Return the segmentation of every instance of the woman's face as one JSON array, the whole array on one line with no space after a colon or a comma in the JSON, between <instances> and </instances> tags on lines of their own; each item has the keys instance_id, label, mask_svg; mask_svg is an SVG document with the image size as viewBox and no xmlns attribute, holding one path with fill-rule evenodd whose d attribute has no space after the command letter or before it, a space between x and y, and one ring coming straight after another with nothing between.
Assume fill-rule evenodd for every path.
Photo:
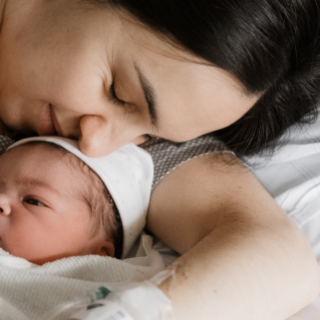
<instances>
[{"instance_id":1,"label":"woman's face","mask_svg":"<svg viewBox=\"0 0 320 320\"><path fill-rule=\"evenodd\" d=\"M258 98L245 96L243 86L228 73L217 68L203 64L200 60L174 47L127 16L109 8L99 8L77 0L62 1L22 0L8 0L4 16L0 39L0 117L8 126L18 130L46 135L58 134L62 136L79 139L81 151L90 156L98 156L105 155L130 142L139 142L145 134L153 135L180 142L226 127L237 120L253 106Z\"/></svg>"}]
</instances>

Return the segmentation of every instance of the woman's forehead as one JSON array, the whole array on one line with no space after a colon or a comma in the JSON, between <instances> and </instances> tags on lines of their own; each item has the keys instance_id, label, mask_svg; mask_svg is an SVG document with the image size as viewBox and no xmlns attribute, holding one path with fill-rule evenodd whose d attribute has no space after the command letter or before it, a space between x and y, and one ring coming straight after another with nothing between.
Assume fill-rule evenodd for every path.
<instances>
[{"instance_id":1,"label":"woman's forehead","mask_svg":"<svg viewBox=\"0 0 320 320\"><path fill-rule=\"evenodd\" d=\"M102 6L100 1L78 1L74 0L68 1L40 1L34 0L34 2L39 2L37 10L29 10L26 15L30 17L24 21L26 30L30 30L29 35L38 46L43 42L47 42L55 46L59 46L62 52L72 45L72 42L77 42L81 46L80 41L92 45L93 41L89 42L85 40L88 38L94 38L98 40L102 48L109 52L111 46L116 46L116 51L112 51L118 55L120 50L132 53L137 50L150 56L155 55L162 55L175 60L182 60L199 63L205 61L195 56L178 44L178 42L156 31L145 25L136 18L126 11L120 10L109 5L107 1ZM61 46L64 39L69 40L69 46L65 43ZM92 50L98 50L95 46ZM16 14L14 16L18 17L20 15ZM84 49L80 47L77 49Z\"/></svg>"},{"instance_id":2,"label":"woman's forehead","mask_svg":"<svg viewBox=\"0 0 320 320\"><path fill-rule=\"evenodd\" d=\"M16 18L16 25L8 26L13 29L17 28L16 32L11 32L10 36L17 38L14 42L16 47L11 49L24 51L26 58L20 58L29 60L19 67L23 76L24 69L33 65L32 72L37 73L42 72L45 82L54 70L52 77L72 77L73 72L78 72L77 77L91 76L85 73L98 73L110 78L113 72L117 71L121 66L134 67L138 64L146 73L149 66L150 72L164 74L168 81L174 77L176 82L178 76L182 82L189 77L188 82L192 79L202 81L208 81L211 75L215 81L219 78L220 74L215 72L215 68L181 47L173 45L172 41L146 27L131 16L125 12L113 9L109 6L94 6L91 2L70 0L72 1L39 1L42 7L37 10L29 10L23 19L22 23ZM19 55L14 60L19 64ZM45 88L44 83L41 87Z\"/></svg>"}]
</instances>

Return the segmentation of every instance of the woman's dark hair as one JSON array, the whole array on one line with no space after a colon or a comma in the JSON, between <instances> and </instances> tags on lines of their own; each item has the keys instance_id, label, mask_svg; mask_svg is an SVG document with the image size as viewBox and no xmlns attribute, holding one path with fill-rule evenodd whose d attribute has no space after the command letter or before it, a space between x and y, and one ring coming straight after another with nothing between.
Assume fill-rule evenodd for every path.
<instances>
[{"instance_id":1,"label":"woman's dark hair","mask_svg":"<svg viewBox=\"0 0 320 320\"><path fill-rule=\"evenodd\" d=\"M255 153L267 147L272 147L275 140L290 126L295 123L312 122L316 118L320 92L320 0L90 0L100 4L107 2L120 9L124 9L154 31L166 36L199 57L229 72L241 81L248 95L261 95L261 97L251 110L235 123L228 127L212 133L224 141L226 145L239 155Z\"/></svg>"}]
</instances>

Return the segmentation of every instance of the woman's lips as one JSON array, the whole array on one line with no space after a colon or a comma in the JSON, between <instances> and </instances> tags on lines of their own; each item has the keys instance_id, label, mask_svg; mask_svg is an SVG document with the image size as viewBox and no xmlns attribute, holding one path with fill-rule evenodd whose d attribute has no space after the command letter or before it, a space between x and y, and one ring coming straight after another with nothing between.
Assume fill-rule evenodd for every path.
<instances>
[{"instance_id":1,"label":"woman's lips","mask_svg":"<svg viewBox=\"0 0 320 320\"><path fill-rule=\"evenodd\" d=\"M57 131L56 130L53 122L52 115L51 107L49 104L48 107L45 107L40 117L36 130L39 136L57 135Z\"/></svg>"},{"instance_id":2,"label":"woman's lips","mask_svg":"<svg viewBox=\"0 0 320 320\"><path fill-rule=\"evenodd\" d=\"M54 129L55 127L56 132L59 136L63 136L63 134L59 123L54 112L53 108L51 106L50 110L51 108L51 118L53 123Z\"/></svg>"}]
</instances>

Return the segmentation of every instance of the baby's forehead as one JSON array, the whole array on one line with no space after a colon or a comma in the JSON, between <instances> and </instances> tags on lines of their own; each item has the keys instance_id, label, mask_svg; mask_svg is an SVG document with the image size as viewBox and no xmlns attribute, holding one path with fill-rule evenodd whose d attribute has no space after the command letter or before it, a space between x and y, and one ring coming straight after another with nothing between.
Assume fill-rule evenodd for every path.
<instances>
[{"instance_id":1,"label":"baby's forehead","mask_svg":"<svg viewBox=\"0 0 320 320\"><path fill-rule=\"evenodd\" d=\"M33 141L20 145L14 148L23 148L25 151L24 155L26 156L31 155L38 159L40 162L48 160L48 158L56 162L57 163L61 163L67 166L71 169L77 171L82 172L82 167L85 165L82 160L78 158L73 154L68 151L64 148L60 146L53 143L40 141Z\"/></svg>"},{"instance_id":2,"label":"baby's forehead","mask_svg":"<svg viewBox=\"0 0 320 320\"><path fill-rule=\"evenodd\" d=\"M46 171L46 175L54 176L61 173L63 166L63 172L65 175L65 179L61 183L69 182L67 183L72 186L72 189L68 191L75 197L88 197L88 193L97 188L97 186L102 187L103 183L97 175L80 159L62 147L48 142L36 141L32 141L9 150L6 152L6 156L13 159L17 156L15 151L18 151L21 158L20 163L23 169L24 165L24 161L34 161L34 167L45 165ZM28 166L24 167L28 170Z\"/></svg>"}]
</instances>

